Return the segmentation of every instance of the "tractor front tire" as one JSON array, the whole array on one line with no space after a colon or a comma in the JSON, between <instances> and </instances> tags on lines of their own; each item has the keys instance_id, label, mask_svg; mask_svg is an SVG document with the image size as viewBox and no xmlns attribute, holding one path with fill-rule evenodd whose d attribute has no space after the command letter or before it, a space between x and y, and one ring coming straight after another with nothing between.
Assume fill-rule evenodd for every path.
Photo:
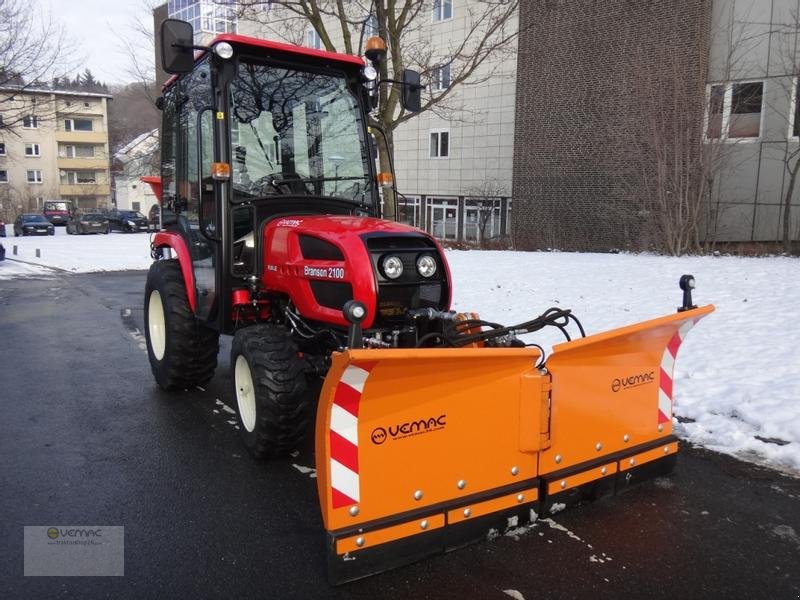
<instances>
[{"instance_id":1,"label":"tractor front tire","mask_svg":"<svg viewBox=\"0 0 800 600\"><path fill-rule=\"evenodd\" d=\"M144 324L148 356L153 374L159 386L165 390L184 389L203 384L212 378L216 367L219 348L219 333L205 326L196 318L189 305L185 284L178 260L157 260L151 265L147 279L144 303Z\"/></svg>"},{"instance_id":2,"label":"tractor front tire","mask_svg":"<svg viewBox=\"0 0 800 600\"><path fill-rule=\"evenodd\" d=\"M300 445L308 432L311 414L311 400L305 366L289 333L284 327L273 325L255 325L237 331L232 344L231 355L232 382L240 433L244 443L250 453L258 459L289 454Z\"/></svg>"}]
</instances>

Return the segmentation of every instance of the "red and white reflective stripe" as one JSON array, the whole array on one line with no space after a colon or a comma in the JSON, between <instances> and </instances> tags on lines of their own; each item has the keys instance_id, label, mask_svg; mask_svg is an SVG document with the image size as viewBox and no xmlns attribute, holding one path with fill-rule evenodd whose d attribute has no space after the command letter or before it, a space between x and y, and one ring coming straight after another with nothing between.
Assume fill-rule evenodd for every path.
<instances>
[{"instance_id":1,"label":"red and white reflective stripe","mask_svg":"<svg viewBox=\"0 0 800 600\"><path fill-rule=\"evenodd\" d=\"M332 492L332 507L339 508L360 502L360 494L358 456L358 417L360 401L364 386L373 365L365 366L349 365L345 370L337 386L331 408L329 437L330 447L330 477Z\"/></svg>"},{"instance_id":2,"label":"red and white reflective stripe","mask_svg":"<svg viewBox=\"0 0 800 600\"><path fill-rule=\"evenodd\" d=\"M673 335L663 353L660 368L660 380L658 406L658 424L671 421L672 413L673 380L675 360L680 346L683 340L696 321L689 320L683 323L677 332Z\"/></svg>"}]
</instances>

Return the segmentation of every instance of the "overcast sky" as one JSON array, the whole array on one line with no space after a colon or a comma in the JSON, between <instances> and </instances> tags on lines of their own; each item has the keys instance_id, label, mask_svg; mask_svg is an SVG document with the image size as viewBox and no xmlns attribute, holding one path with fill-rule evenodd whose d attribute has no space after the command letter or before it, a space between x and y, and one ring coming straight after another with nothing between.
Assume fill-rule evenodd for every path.
<instances>
[{"instance_id":1,"label":"overcast sky","mask_svg":"<svg viewBox=\"0 0 800 600\"><path fill-rule=\"evenodd\" d=\"M148 4L158 4L157 0L70 0L41 0L42 11L49 11L57 22L61 23L74 38L79 56L84 57L81 69L90 68L96 78L108 84L133 81L134 77L129 73L131 60L121 39L129 39L137 48L137 54L141 60L153 62L152 49L149 42L133 31L133 24L138 18L152 28L152 17Z\"/></svg>"}]
</instances>

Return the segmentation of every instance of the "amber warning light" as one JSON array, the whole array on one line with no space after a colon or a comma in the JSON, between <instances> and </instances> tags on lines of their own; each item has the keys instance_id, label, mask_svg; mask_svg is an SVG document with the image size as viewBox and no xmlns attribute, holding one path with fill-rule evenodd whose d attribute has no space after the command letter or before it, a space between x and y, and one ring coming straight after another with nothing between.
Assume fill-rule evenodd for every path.
<instances>
[{"instance_id":1,"label":"amber warning light","mask_svg":"<svg viewBox=\"0 0 800 600\"><path fill-rule=\"evenodd\" d=\"M217 162L211 163L211 168L212 178L215 180L226 180L230 179L231 169L229 163Z\"/></svg>"}]
</instances>

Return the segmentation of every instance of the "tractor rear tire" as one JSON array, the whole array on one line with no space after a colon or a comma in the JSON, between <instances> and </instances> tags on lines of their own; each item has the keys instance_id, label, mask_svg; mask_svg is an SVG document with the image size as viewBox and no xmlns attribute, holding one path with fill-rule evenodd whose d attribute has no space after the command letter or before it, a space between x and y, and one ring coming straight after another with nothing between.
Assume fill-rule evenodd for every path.
<instances>
[{"instance_id":1,"label":"tractor rear tire","mask_svg":"<svg viewBox=\"0 0 800 600\"><path fill-rule=\"evenodd\" d=\"M231 357L232 382L240 434L249 452L258 459L289 454L301 444L309 430L311 414L311 399L305 365L290 334L284 327L273 325L255 325L237 331L232 344Z\"/></svg>"},{"instance_id":2,"label":"tractor rear tire","mask_svg":"<svg viewBox=\"0 0 800 600\"><path fill-rule=\"evenodd\" d=\"M185 284L178 259L155 260L148 273L144 303L144 324L148 356L153 374L159 386L165 390L184 389L204 384L212 378L216 367L219 348L219 333L205 326L196 318L189 305Z\"/></svg>"}]
</instances>

